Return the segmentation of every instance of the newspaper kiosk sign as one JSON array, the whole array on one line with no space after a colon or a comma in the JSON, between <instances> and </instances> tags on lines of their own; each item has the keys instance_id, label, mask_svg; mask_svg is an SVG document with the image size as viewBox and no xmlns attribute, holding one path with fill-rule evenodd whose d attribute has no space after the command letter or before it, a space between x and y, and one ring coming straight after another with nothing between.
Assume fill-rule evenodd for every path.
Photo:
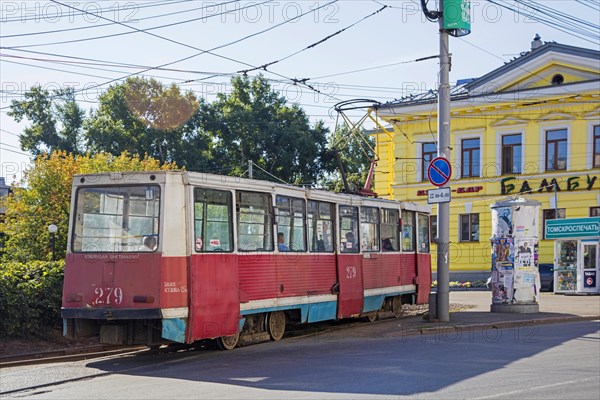
<instances>
[{"instance_id":1,"label":"newspaper kiosk sign","mask_svg":"<svg viewBox=\"0 0 600 400\"><path fill-rule=\"evenodd\" d=\"M545 238L548 239L575 238L600 237L600 217L594 217L590 218L557 219L546 220L545 231Z\"/></svg>"}]
</instances>

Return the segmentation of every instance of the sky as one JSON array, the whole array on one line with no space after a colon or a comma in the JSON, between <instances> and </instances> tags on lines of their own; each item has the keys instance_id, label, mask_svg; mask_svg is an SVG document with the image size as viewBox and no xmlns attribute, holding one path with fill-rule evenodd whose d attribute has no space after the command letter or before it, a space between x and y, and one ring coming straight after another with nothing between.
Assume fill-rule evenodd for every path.
<instances>
[{"instance_id":1,"label":"sky","mask_svg":"<svg viewBox=\"0 0 600 400\"><path fill-rule=\"evenodd\" d=\"M360 98L385 102L437 88L438 58L416 61L439 53L438 23L427 20L422 14L419 0L350 0L240 1L228 0L64 1L1 1L0 7L0 174L10 183L20 180L31 161L31 157L20 149L18 136L30 121L16 122L7 115L12 100L21 100L25 92L35 84L51 90L70 86L76 88L78 102L88 113L97 106L99 97L110 85L121 82L129 76L154 78L168 85L174 83L211 102L217 93L229 93L231 76L263 74L288 101L302 106L313 123L321 119L333 130L337 115L333 107L337 102ZM600 0L548 0L536 2L563 14L585 32L537 21L540 17L554 22L556 14L541 8L534 10L525 6L532 0L471 0L472 33L463 37L449 39L452 57L451 82L481 76L529 50L534 36L539 33L541 40L600 50ZM428 9L437 10L439 2L428 0ZM364 114L359 109L351 116L355 121Z\"/></svg>"}]
</instances>

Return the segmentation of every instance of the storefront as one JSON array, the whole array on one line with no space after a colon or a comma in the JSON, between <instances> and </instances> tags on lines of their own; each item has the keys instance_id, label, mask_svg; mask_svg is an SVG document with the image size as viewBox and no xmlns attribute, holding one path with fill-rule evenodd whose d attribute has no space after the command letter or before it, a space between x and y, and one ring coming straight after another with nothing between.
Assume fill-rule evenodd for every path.
<instances>
[{"instance_id":1,"label":"storefront","mask_svg":"<svg viewBox=\"0 0 600 400\"><path fill-rule=\"evenodd\" d=\"M559 219L546 221L545 231L547 239L555 239L554 284L554 293L600 293L599 279L600 275L600 217L591 218Z\"/></svg>"}]
</instances>

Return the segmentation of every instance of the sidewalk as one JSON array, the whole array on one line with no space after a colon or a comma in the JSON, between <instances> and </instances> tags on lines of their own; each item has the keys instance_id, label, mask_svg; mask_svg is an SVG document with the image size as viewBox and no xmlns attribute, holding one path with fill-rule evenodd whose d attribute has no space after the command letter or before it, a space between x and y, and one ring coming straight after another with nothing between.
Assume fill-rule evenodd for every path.
<instances>
[{"instance_id":1,"label":"sidewalk","mask_svg":"<svg viewBox=\"0 0 600 400\"><path fill-rule=\"evenodd\" d=\"M451 291L450 296L450 303L468 305L473 307L465 310L450 313L450 322L431 322L427 324L421 324L421 330L448 328L458 329L479 327L484 328L492 327L497 328L527 325L553 323L582 320L600 319L600 295L556 295L552 293L542 293L539 301L540 312L526 314L489 312L492 300L490 291Z\"/></svg>"}]
</instances>

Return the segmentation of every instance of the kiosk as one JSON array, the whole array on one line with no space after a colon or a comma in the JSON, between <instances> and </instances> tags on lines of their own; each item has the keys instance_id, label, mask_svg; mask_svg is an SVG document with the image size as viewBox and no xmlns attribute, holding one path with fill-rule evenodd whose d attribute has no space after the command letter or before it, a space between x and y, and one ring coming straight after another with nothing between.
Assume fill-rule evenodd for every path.
<instances>
[{"instance_id":1,"label":"kiosk","mask_svg":"<svg viewBox=\"0 0 600 400\"><path fill-rule=\"evenodd\" d=\"M554 276L554 293L575 293L580 294L591 293L596 294L600 293L600 285L598 281L600 276L600 217L593 217L589 218L559 219L546 220L545 233L546 239L555 239Z\"/></svg>"},{"instance_id":2,"label":"kiosk","mask_svg":"<svg viewBox=\"0 0 600 400\"><path fill-rule=\"evenodd\" d=\"M539 312L539 299L540 281L538 267L538 247L539 221L538 212L541 202L522 198L516 198L505 201L498 202L490 206L492 213L492 234L491 241L492 255L491 278L492 288L492 297L491 312L523 313L534 313Z\"/></svg>"}]
</instances>

